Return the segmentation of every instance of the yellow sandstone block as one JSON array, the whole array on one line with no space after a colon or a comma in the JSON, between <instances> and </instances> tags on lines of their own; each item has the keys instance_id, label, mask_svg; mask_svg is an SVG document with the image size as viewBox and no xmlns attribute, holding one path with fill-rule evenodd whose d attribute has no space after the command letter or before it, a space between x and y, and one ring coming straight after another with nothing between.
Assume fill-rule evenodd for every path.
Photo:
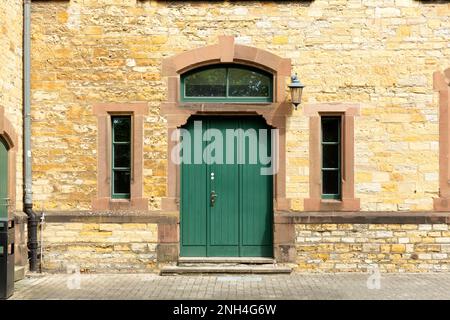
<instances>
[{"instance_id":1,"label":"yellow sandstone block","mask_svg":"<svg viewBox=\"0 0 450 320\"><path fill-rule=\"evenodd\" d=\"M111 246L107 246L109 247L96 247L95 250L97 253L109 253L113 251L113 247Z\"/></svg>"},{"instance_id":2,"label":"yellow sandstone block","mask_svg":"<svg viewBox=\"0 0 450 320\"><path fill-rule=\"evenodd\" d=\"M289 40L287 36L274 36L272 42L274 44L280 45L287 44Z\"/></svg>"},{"instance_id":3,"label":"yellow sandstone block","mask_svg":"<svg viewBox=\"0 0 450 320\"><path fill-rule=\"evenodd\" d=\"M112 234L112 232L110 231L92 232L94 231L84 231L80 232L80 234L81 237L87 236L95 238L100 237L104 238L105 237L110 237Z\"/></svg>"},{"instance_id":4,"label":"yellow sandstone block","mask_svg":"<svg viewBox=\"0 0 450 320\"><path fill-rule=\"evenodd\" d=\"M390 182L388 183L383 183L382 186L383 191L394 192L396 192L398 189L398 184L396 183Z\"/></svg>"},{"instance_id":5,"label":"yellow sandstone block","mask_svg":"<svg viewBox=\"0 0 450 320\"><path fill-rule=\"evenodd\" d=\"M69 14L65 11L63 12L58 12L56 16L57 17L57 21L60 23L66 23L68 20Z\"/></svg>"},{"instance_id":6,"label":"yellow sandstone block","mask_svg":"<svg viewBox=\"0 0 450 320\"><path fill-rule=\"evenodd\" d=\"M127 224L123 224L122 227L125 230L147 230L147 224L143 223L125 223Z\"/></svg>"},{"instance_id":7,"label":"yellow sandstone block","mask_svg":"<svg viewBox=\"0 0 450 320\"><path fill-rule=\"evenodd\" d=\"M391 248L391 252L396 253L404 253L405 251L405 245L401 244L393 244Z\"/></svg>"},{"instance_id":8,"label":"yellow sandstone block","mask_svg":"<svg viewBox=\"0 0 450 320\"><path fill-rule=\"evenodd\" d=\"M84 224L82 228L83 231L86 231L99 230L99 224Z\"/></svg>"},{"instance_id":9,"label":"yellow sandstone block","mask_svg":"<svg viewBox=\"0 0 450 320\"><path fill-rule=\"evenodd\" d=\"M368 172L357 172L356 175L356 181L357 183L366 182L372 182L372 174Z\"/></svg>"},{"instance_id":10,"label":"yellow sandstone block","mask_svg":"<svg viewBox=\"0 0 450 320\"><path fill-rule=\"evenodd\" d=\"M152 36L150 39L151 43L154 44L162 44L166 43L168 39L167 36L163 35L158 35L160 36Z\"/></svg>"},{"instance_id":11,"label":"yellow sandstone block","mask_svg":"<svg viewBox=\"0 0 450 320\"><path fill-rule=\"evenodd\" d=\"M406 25L402 26L400 26L397 30L397 36L404 37L410 36L411 34L411 27Z\"/></svg>"},{"instance_id":12,"label":"yellow sandstone block","mask_svg":"<svg viewBox=\"0 0 450 320\"><path fill-rule=\"evenodd\" d=\"M103 28L99 26L89 26L84 29L84 33L88 35L99 35L103 34Z\"/></svg>"}]
</instances>

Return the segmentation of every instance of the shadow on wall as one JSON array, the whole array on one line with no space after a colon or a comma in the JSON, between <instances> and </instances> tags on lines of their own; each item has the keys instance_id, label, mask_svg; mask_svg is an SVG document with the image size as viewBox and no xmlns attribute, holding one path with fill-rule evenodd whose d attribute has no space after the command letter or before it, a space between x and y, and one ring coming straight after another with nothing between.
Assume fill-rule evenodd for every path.
<instances>
[{"instance_id":1,"label":"shadow on wall","mask_svg":"<svg viewBox=\"0 0 450 320\"><path fill-rule=\"evenodd\" d=\"M273 2L282 3L288 3L297 4L301 5L308 6L316 0L262 0L258 1L252 0L243 0L239 3L275 3ZM163 2L161 3L169 2L175 4L182 4L186 5L187 2L196 3L210 3L214 2L210 0L188 0L190 1L182 0L169 1L165 0L155 0L158 2ZM450 3L450 0L411 0L414 2L419 2L423 4L445 4ZM151 0L136 0L137 3L143 3L153 1ZM70 0L53 0L59 2L70 2ZM33 0L36 2L46 2L49 0ZM223 3L228 1L220 1Z\"/></svg>"},{"instance_id":2,"label":"shadow on wall","mask_svg":"<svg viewBox=\"0 0 450 320\"><path fill-rule=\"evenodd\" d=\"M316 0L263 0L259 1L251 0L243 0L239 3L250 3L254 2L261 3L275 3L273 2L281 3L288 3L297 4L301 5L308 6ZM423 4L445 4L450 3L450 0L412 0L412 2L419 2ZM170 3L179 4L186 4L186 2L197 3L210 3L213 1L201 0L192 0L188 1L184 0L176 0L174 1L170 1ZM137 0L137 2L143 2L141 3L152 1L150 0ZM158 2L169 2L166 0L155 0ZM221 1L223 3L228 1ZM61 0L59 1L65 1Z\"/></svg>"},{"instance_id":3,"label":"shadow on wall","mask_svg":"<svg viewBox=\"0 0 450 320\"><path fill-rule=\"evenodd\" d=\"M50 1L46 0L32 0L32 2L41 3L47 3ZM53 0L53 2L69 2L73 0L71 0ZM138 1L140 0L136 0Z\"/></svg>"},{"instance_id":4,"label":"shadow on wall","mask_svg":"<svg viewBox=\"0 0 450 320\"><path fill-rule=\"evenodd\" d=\"M311 3L315 1L316 0L276 0L278 1L272 0L263 0L259 1L251 0L243 0L236 4L234 5L239 5L239 3L279 3L296 4L305 6L309 6ZM177 4L183 4L185 5L190 2L193 3L207 3L220 2L224 3L229 1L218 1L196 0L192 0L188 1L184 0L176 0L174 1L170 1L170 3ZM140 2L144 3L145 2L149 2L152 0L137 0L138 4ZM158 2L163 2L161 3L169 2L166 0L156 0Z\"/></svg>"},{"instance_id":5,"label":"shadow on wall","mask_svg":"<svg viewBox=\"0 0 450 320\"><path fill-rule=\"evenodd\" d=\"M425 5L428 4L445 4L450 3L450 0L414 0L414 2L419 2Z\"/></svg>"}]
</instances>

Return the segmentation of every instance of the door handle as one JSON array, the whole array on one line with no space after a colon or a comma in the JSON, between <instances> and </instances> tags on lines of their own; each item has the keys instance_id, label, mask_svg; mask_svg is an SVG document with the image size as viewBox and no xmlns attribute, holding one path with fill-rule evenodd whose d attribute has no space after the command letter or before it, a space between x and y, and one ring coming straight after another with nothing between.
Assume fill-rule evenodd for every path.
<instances>
[{"instance_id":1,"label":"door handle","mask_svg":"<svg viewBox=\"0 0 450 320\"><path fill-rule=\"evenodd\" d=\"M213 207L214 207L216 201L217 195L215 191L213 191L215 190L211 191L210 196L210 206Z\"/></svg>"}]
</instances>

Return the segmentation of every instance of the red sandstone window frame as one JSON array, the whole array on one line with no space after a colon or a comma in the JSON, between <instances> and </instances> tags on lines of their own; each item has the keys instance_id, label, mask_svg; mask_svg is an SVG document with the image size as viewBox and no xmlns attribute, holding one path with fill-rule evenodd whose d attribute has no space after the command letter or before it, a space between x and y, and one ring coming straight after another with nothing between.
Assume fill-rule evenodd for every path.
<instances>
[{"instance_id":1,"label":"red sandstone window frame","mask_svg":"<svg viewBox=\"0 0 450 320\"><path fill-rule=\"evenodd\" d=\"M309 145L309 186L310 198L304 199L304 211L360 211L360 200L355 198L354 183L354 118L360 114L360 108L359 104L342 103L321 103L305 105L303 109L304 115L309 117L309 126L310 130ZM342 142L341 165L342 174L341 179L341 199L322 199L322 192L321 163L321 116L341 116L341 138Z\"/></svg>"},{"instance_id":2,"label":"red sandstone window frame","mask_svg":"<svg viewBox=\"0 0 450 320\"><path fill-rule=\"evenodd\" d=\"M450 150L450 68L448 68L442 72L438 71L434 72L433 77L433 89L439 93L439 197L434 199L434 211L450 211Z\"/></svg>"},{"instance_id":3,"label":"red sandstone window frame","mask_svg":"<svg viewBox=\"0 0 450 320\"><path fill-rule=\"evenodd\" d=\"M96 115L98 124L97 171L97 195L92 201L92 208L94 211L111 210L124 210L128 209L137 210L148 210L148 199L143 198L143 149L144 117L148 111L148 103L133 103L123 104L105 103L94 105L93 110L94 115ZM114 199L111 194L111 144L112 140L111 123L111 117L117 115L126 115L131 116L131 172L130 199Z\"/></svg>"}]
</instances>

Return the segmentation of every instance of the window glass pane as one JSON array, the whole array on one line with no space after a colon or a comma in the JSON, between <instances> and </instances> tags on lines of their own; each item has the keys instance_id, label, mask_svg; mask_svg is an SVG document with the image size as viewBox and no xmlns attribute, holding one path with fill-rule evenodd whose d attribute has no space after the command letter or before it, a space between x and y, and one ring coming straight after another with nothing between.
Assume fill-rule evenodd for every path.
<instances>
[{"instance_id":1,"label":"window glass pane","mask_svg":"<svg viewBox=\"0 0 450 320\"><path fill-rule=\"evenodd\" d=\"M190 75L186 76L184 80L185 86L185 97L226 97L226 68L215 68L213 69L208 69L200 71Z\"/></svg>"},{"instance_id":2,"label":"window glass pane","mask_svg":"<svg viewBox=\"0 0 450 320\"><path fill-rule=\"evenodd\" d=\"M333 118L322 118L322 140L325 142L337 142L341 139L339 139L339 134L340 118L336 117L331 117Z\"/></svg>"},{"instance_id":3,"label":"window glass pane","mask_svg":"<svg viewBox=\"0 0 450 320\"><path fill-rule=\"evenodd\" d=\"M268 75L245 69L237 68L229 68L229 96L240 97L269 97L270 93L270 87L271 83L270 78Z\"/></svg>"},{"instance_id":4,"label":"window glass pane","mask_svg":"<svg viewBox=\"0 0 450 320\"><path fill-rule=\"evenodd\" d=\"M323 146L322 163L322 167L325 168L338 168L339 160L339 145L336 144L332 145L324 144Z\"/></svg>"},{"instance_id":5,"label":"window glass pane","mask_svg":"<svg viewBox=\"0 0 450 320\"><path fill-rule=\"evenodd\" d=\"M130 140L131 128L131 121L130 117L114 117L112 118L114 129L114 141L117 142L129 142Z\"/></svg>"},{"instance_id":6,"label":"window glass pane","mask_svg":"<svg viewBox=\"0 0 450 320\"><path fill-rule=\"evenodd\" d=\"M129 168L130 166L130 144L126 143L128 144L115 144L114 147L114 166L115 168L119 167L124 168Z\"/></svg>"},{"instance_id":7,"label":"window glass pane","mask_svg":"<svg viewBox=\"0 0 450 320\"><path fill-rule=\"evenodd\" d=\"M129 194L130 192L130 171L118 171L116 170L113 172L114 176L114 188L113 193L116 194Z\"/></svg>"},{"instance_id":8,"label":"window glass pane","mask_svg":"<svg viewBox=\"0 0 450 320\"><path fill-rule=\"evenodd\" d=\"M339 185L338 172L337 170L329 171L325 170L327 171L323 171L323 178L322 189L323 194L338 194L339 192Z\"/></svg>"}]
</instances>

